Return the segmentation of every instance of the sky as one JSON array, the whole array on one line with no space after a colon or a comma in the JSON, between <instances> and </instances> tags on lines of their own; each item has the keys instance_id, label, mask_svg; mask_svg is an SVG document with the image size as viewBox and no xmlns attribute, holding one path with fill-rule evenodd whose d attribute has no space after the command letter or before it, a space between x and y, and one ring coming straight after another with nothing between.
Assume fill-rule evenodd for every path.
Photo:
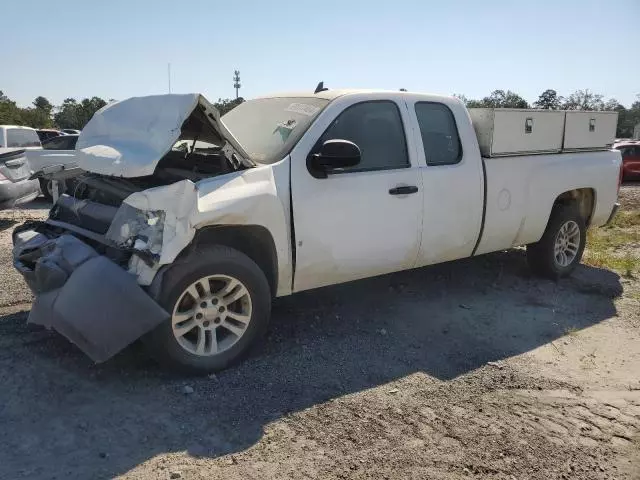
<instances>
[{"instance_id":1,"label":"sky","mask_svg":"<svg viewBox=\"0 0 640 480\"><path fill-rule=\"evenodd\" d=\"M66 0L62 2L25 0L2 2L0 36L0 90L23 107L41 94L57 105L65 98L101 97L107 100L168 92L168 64L171 63L171 89L173 93L202 92L210 101L234 97L233 70L241 71L241 96L249 98L279 91L312 90L321 79L328 88L381 88L445 94L461 93L470 98L481 98L496 89L513 90L532 103L544 89L552 88L565 96L579 89L588 89L629 106L640 92L640 0L429 1L425 0L362 1L306 0L289 1L227 0Z\"/></svg>"}]
</instances>

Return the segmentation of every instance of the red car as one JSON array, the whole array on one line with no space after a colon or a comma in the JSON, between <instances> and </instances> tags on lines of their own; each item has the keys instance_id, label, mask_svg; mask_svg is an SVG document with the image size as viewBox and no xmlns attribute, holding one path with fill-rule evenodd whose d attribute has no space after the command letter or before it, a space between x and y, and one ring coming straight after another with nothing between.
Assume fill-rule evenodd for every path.
<instances>
[{"instance_id":1,"label":"red car","mask_svg":"<svg viewBox=\"0 0 640 480\"><path fill-rule=\"evenodd\" d=\"M621 151L623 163L623 180L628 180L640 178L640 141L627 141L621 143L615 144L614 148Z\"/></svg>"}]
</instances>

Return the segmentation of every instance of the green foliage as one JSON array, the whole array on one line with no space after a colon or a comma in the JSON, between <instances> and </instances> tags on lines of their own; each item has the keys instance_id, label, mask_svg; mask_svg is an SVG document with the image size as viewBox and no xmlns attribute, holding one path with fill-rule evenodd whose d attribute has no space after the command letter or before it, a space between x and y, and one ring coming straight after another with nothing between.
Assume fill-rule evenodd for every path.
<instances>
[{"instance_id":1,"label":"green foliage","mask_svg":"<svg viewBox=\"0 0 640 480\"><path fill-rule=\"evenodd\" d=\"M561 108L563 98L559 96L555 90L551 89L548 89L541 93L538 99L534 104L534 108L556 110Z\"/></svg>"},{"instance_id":2,"label":"green foliage","mask_svg":"<svg viewBox=\"0 0 640 480\"><path fill-rule=\"evenodd\" d=\"M240 97L236 99L223 99L219 98L217 102L213 104L219 112L221 116L227 113L234 108L245 101L242 97Z\"/></svg>"},{"instance_id":3,"label":"green foliage","mask_svg":"<svg viewBox=\"0 0 640 480\"><path fill-rule=\"evenodd\" d=\"M25 108L20 110L20 116L21 124L35 128L50 128L53 126L53 122L50 113L45 110L38 108Z\"/></svg>"},{"instance_id":4,"label":"green foliage","mask_svg":"<svg viewBox=\"0 0 640 480\"><path fill-rule=\"evenodd\" d=\"M494 90L489 96L482 99L483 106L494 108L529 108L529 105L526 100L514 92L507 90L506 92L503 90Z\"/></svg>"},{"instance_id":5,"label":"green foliage","mask_svg":"<svg viewBox=\"0 0 640 480\"><path fill-rule=\"evenodd\" d=\"M603 100L603 95L593 93L588 90L578 90L567 97L562 106L563 110L603 110L605 104Z\"/></svg>"},{"instance_id":6,"label":"green foliage","mask_svg":"<svg viewBox=\"0 0 640 480\"><path fill-rule=\"evenodd\" d=\"M34 99L32 107L20 108L0 90L0 124L28 125L37 128L48 128L53 127L82 129L95 113L108 102L98 97L85 98L78 102L75 98L66 98L61 105L56 107L45 97L39 96ZM564 98L558 95L556 90L548 89L542 92L533 106L544 109L599 110L617 111L619 114L616 134L618 138L632 138L635 125L640 124L640 97L627 109L615 99L604 100L604 96L587 90L579 90ZM504 108L529 108L527 101L512 90L495 90L481 100L469 99L463 94L453 94L469 108L485 107ZM223 116L245 100L241 97L237 99L220 99L214 104Z\"/></svg>"},{"instance_id":7,"label":"green foliage","mask_svg":"<svg viewBox=\"0 0 640 480\"><path fill-rule=\"evenodd\" d=\"M20 110L17 106L15 102L11 101L0 89L0 124L16 124L21 125L21 119Z\"/></svg>"},{"instance_id":8,"label":"green foliage","mask_svg":"<svg viewBox=\"0 0 640 480\"><path fill-rule=\"evenodd\" d=\"M34 107L45 112L50 115L53 109L53 105L50 103L48 99L42 96L39 96L34 99L33 103Z\"/></svg>"},{"instance_id":9,"label":"green foliage","mask_svg":"<svg viewBox=\"0 0 640 480\"><path fill-rule=\"evenodd\" d=\"M54 121L59 128L65 128L82 129L96 112L108 103L102 99L94 96L90 99L86 98L82 100L78 103L75 98L68 98L64 100L58 111L54 116Z\"/></svg>"},{"instance_id":10,"label":"green foliage","mask_svg":"<svg viewBox=\"0 0 640 480\"><path fill-rule=\"evenodd\" d=\"M480 100L467 99L467 97L463 95L457 94L455 96L465 103L468 108L529 108L527 101L516 93L509 90L494 90L490 95Z\"/></svg>"}]
</instances>

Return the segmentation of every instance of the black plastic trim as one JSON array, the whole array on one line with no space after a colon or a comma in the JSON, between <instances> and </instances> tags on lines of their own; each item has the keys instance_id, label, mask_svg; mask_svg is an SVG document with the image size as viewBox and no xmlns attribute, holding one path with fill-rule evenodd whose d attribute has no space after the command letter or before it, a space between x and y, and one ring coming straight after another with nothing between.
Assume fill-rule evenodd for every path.
<instances>
[{"instance_id":1,"label":"black plastic trim","mask_svg":"<svg viewBox=\"0 0 640 480\"><path fill-rule=\"evenodd\" d=\"M477 250L483 235L484 231L486 215L487 197L487 178L485 162L484 158L480 157L481 164L482 166L484 190L483 193L483 204L481 224L480 229L476 243L470 256L475 256Z\"/></svg>"}]
</instances>

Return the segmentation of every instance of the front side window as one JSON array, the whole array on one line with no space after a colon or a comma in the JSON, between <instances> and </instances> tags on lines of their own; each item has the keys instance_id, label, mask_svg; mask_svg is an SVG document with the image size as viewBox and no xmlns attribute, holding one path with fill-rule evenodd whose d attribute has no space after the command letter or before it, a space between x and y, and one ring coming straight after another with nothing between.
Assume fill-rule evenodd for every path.
<instances>
[{"instance_id":1,"label":"front side window","mask_svg":"<svg viewBox=\"0 0 640 480\"><path fill-rule=\"evenodd\" d=\"M407 152L406 139L400 113L396 104L391 101L370 101L353 105L341 113L332 123L321 137L317 145L317 149L327 140L339 139L351 141L359 147L361 152L361 164L342 170L347 171L360 171L405 168L410 165Z\"/></svg>"},{"instance_id":2,"label":"front side window","mask_svg":"<svg viewBox=\"0 0 640 480\"><path fill-rule=\"evenodd\" d=\"M451 111L446 105L440 103L426 102L418 102L415 106L415 110L421 134L425 157L427 165L432 166L457 164L462 159L462 150L455 120Z\"/></svg>"},{"instance_id":3,"label":"front side window","mask_svg":"<svg viewBox=\"0 0 640 480\"><path fill-rule=\"evenodd\" d=\"M7 147L25 148L28 147L37 147L41 146L39 138L35 130L26 129L11 128L7 130Z\"/></svg>"}]
</instances>

